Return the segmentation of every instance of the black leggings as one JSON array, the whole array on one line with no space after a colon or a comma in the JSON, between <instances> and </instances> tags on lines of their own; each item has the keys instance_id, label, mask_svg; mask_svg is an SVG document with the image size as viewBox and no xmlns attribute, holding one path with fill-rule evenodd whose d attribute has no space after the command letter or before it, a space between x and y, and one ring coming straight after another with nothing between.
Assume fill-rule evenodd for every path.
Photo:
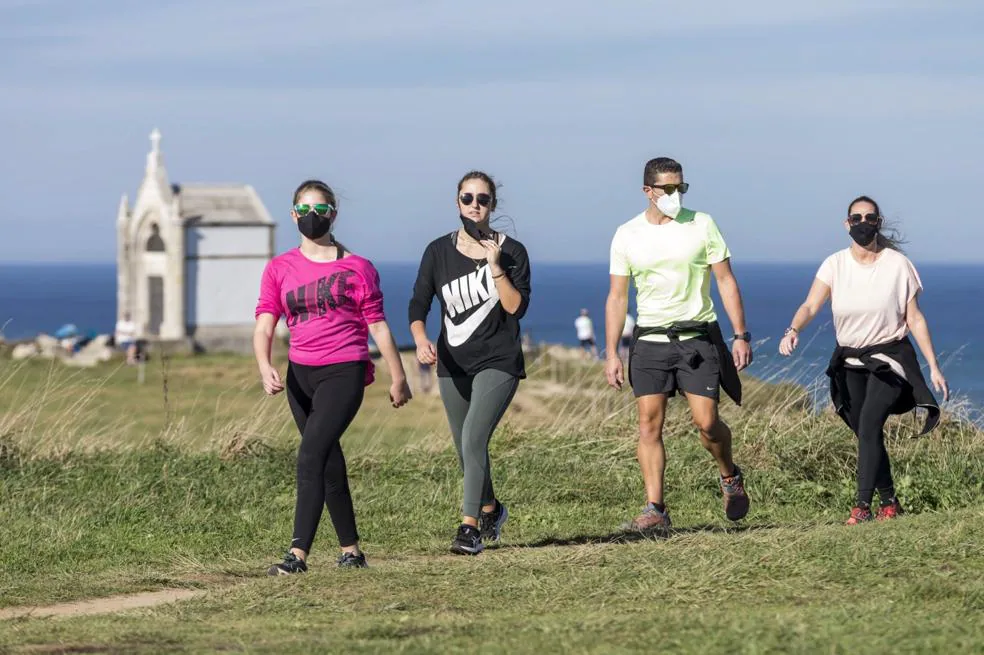
<instances>
[{"instance_id":1,"label":"black leggings","mask_svg":"<svg viewBox=\"0 0 984 655\"><path fill-rule=\"evenodd\" d=\"M876 488L883 503L894 497L894 486L888 454L884 444L883 428L893 406L902 392L902 382L894 377L888 378L880 377L865 369L846 368L844 372L848 395L847 408L850 424L858 439L858 460L857 464L858 504L870 505Z\"/></svg>"},{"instance_id":2,"label":"black leggings","mask_svg":"<svg viewBox=\"0 0 984 655\"><path fill-rule=\"evenodd\" d=\"M297 458L297 494L292 547L309 552L321 518L323 506L327 507L341 547L350 546L358 542L354 510L340 438L356 415L362 403L365 388L366 362L351 362L321 366L306 366L291 362L288 369L286 387L290 408L302 437Z\"/></svg>"}]
</instances>

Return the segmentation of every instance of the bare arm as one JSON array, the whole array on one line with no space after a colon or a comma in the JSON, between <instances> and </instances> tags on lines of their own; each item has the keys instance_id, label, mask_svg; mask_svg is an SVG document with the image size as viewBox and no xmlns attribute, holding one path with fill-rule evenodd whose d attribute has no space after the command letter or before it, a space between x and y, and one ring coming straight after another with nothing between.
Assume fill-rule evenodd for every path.
<instances>
[{"instance_id":1,"label":"bare arm","mask_svg":"<svg viewBox=\"0 0 984 655\"><path fill-rule=\"evenodd\" d=\"M412 396L407 383L406 375L401 358L390 329L385 321L379 321L368 325L370 333L388 367L392 381L390 392L391 401L395 407L399 407L407 403Z\"/></svg>"},{"instance_id":2,"label":"bare arm","mask_svg":"<svg viewBox=\"0 0 984 655\"><path fill-rule=\"evenodd\" d=\"M918 305L917 296L913 296L906 308L906 323L929 366L931 374L931 380L938 391L942 392L944 396L944 401L948 400L949 394L948 386L938 364L928 325L924 315Z\"/></svg>"},{"instance_id":3,"label":"bare arm","mask_svg":"<svg viewBox=\"0 0 984 655\"><path fill-rule=\"evenodd\" d=\"M521 318L525 313L530 293L530 271L529 258L524 247L514 254L515 260L509 275L500 263L501 247L498 241L486 240L480 242L487 254L487 259L491 273L501 305L505 311L511 315Z\"/></svg>"},{"instance_id":4,"label":"bare arm","mask_svg":"<svg viewBox=\"0 0 984 655\"><path fill-rule=\"evenodd\" d=\"M522 301L522 296L509 279L503 270L494 268L492 272L494 281L503 309L511 315L515 315L520 308Z\"/></svg>"},{"instance_id":5,"label":"bare arm","mask_svg":"<svg viewBox=\"0 0 984 655\"><path fill-rule=\"evenodd\" d=\"M715 276L721 298L735 334L742 334L747 331L743 305L739 286L731 268L729 259L725 259L710 266ZM751 344L743 339L735 339L732 348L733 361L737 370L741 371L752 363L752 353Z\"/></svg>"},{"instance_id":6,"label":"bare arm","mask_svg":"<svg viewBox=\"0 0 984 655\"><path fill-rule=\"evenodd\" d=\"M418 344L429 341L426 331L426 326L423 320L416 320L411 323L410 328L413 339Z\"/></svg>"},{"instance_id":7,"label":"bare arm","mask_svg":"<svg viewBox=\"0 0 984 655\"><path fill-rule=\"evenodd\" d=\"M274 395L284 389L278 370L273 366L271 359L272 353L272 341L278 318L271 313L262 313L257 318L253 336L253 349L265 392L269 395Z\"/></svg>"},{"instance_id":8,"label":"bare arm","mask_svg":"<svg viewBox=\"0 0 984 655\"><path fill-rule=\"evenodd\" d=\"M730 265L730 260L726 259L711 265L711 269L715 276L719 292L725 309L735 333L740 334L747 330L742 299L739 287Z\"/></svg>"},{"instance_id":9,"label":"bare arm","mask_svg":"<svg viewBox=\"0 0 984 655\"><path fill-rule=\"evenodd\" d=\"M624 382L624 375L623 364L618 354L618 345L625 322L628 306L629 276L610 275L610 289L606 303L605 326L606 357L605 372L607 383L616 390L620 390Z\"/></svg>"},{"instance_id":10,"label":"bare arm","mask_svg":"<svg viewBox=\"0 0 984 655\"><path fill-rule=\"evenodd\" d=\"M806 299L796 312L790 325L798 332L802 331L815 317L823 307L830 297L830 288L825 282L815 278Z\"/></svg>"},{"instance_id":11,"label":"bare arm","mask_svg":"<svg viewBox=\"0 0 984 655\"><path fill-rule=\"evenodd\" d=\"M370 333L390 371L391 377L394 382L407 380L402 361L390 329L386 321L379 321L368 326Z\"/></svg>"},{"instance_id":12,"label":"bare arm","mask_svg":"<svg viewBox=\"0 0 984 655\"><path fill-rule=\"evenodd\" d=\"M272 353L272 341L277 321L277 319L274 315L267 313L263 313L257 317L253 335L253 349L255 358L261 374L267 369L272 367L271 357Z\"/></svg>"},{"instance_id":13,"label":"bare arm","mask_svg":"<svg viewBox=\"0 0 984 655\"><path fill-rule=\"evenodd\" d=\"M618 346L625 323L625 319L628 309L628 299L629 277L624 276L610 275L610 289L606 303L605 326L605 339L607 358L618 358Z\"/></svg>"},{"instance_id":14,"label":"bare arm","mask_svg":"<svg viewBox=\"0 0 984 655\"><path fill-rule=\"evenodd\" d=\"M816 316L830 297L830 287L818 278L815 278L805 301L797 310L790 325L791 329L784 335L780 343L779 350L782 355L789 356L798 345L798 335Z\"/></svg>"}]
</instances>

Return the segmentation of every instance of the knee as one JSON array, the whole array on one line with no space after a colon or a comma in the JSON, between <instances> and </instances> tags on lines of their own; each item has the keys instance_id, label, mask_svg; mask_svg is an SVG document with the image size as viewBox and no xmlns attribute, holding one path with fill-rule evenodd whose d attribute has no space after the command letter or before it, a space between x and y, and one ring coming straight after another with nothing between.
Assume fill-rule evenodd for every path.
<instances>
[{"instance_id":1,"label":"knee","mask_svg":"<svg viewBox=\"0 0 984 655\"><path fill-rule=\"evenodd\" d=\"M717 434L719 432L718 428L720 424L720 420L716 413L711 414L695 415L692 418L693 423L701 433L702 437L715 443L718 439Z\"/></svg>"},{"instance_id":2,"label":"knee","mask_svg":"<svg viewBox=\"0 0 984 655\"><path fill-rule=\"evenodd\" d=\"M308 447L302 442L298 452L297 461L297 469L298 475L320 475L325 469L327 462L327 454L320 448Z\"/></svg>"},{"instance_id":3,"label":"knee","mask_svg":"<svg viewBox=\"0 0 984 655\"><path fill-rule=\"evenodd\" d=\"M859 441L866 444L875 444L883 441L883 425L879 424L871 424L861 423L861 424L856 432L856 435Z\"/></svg>"},{"instance_id":4,"label":"knee","mask_svg":"<svg viewBox=\"0 0 984 655\"><path fill-rule=\"evenodd\" d=\"M466 440L463 444L461 459L464 466L476 466L482 468L486 466L489 459L488 448L488 440L481 438L475 438L470 440Z\"/></svg>"},{"instance_id":5,"label":"knee","mask_svg":"<svg viewBox=\"0 0 984 655\"><path fill-rule=\"evenodd\" d=\"M661 414L644 417L640 417L639 432L640 442L649 445L655 445L662 442L663 415Z\"/></svg>"}]
</instances>

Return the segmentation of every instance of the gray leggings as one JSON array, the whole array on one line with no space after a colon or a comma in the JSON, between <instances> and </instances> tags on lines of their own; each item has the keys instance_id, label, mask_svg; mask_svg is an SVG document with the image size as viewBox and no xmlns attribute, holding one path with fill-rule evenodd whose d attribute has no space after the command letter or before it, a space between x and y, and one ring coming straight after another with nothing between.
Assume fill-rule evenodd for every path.
<instances>
[{"instance_id":1,"label":"gray leggings","mask_svg":"<svg viewBox=\"0 0 984 655\"><path fill-rule=\"evenodd\" d=\"M471 377L439 378L439 388L459 457L459 462L464 474L464 498L462 508L464 516L479 518L482 505L490 504L495 500L490 470L488 447L492 434L508 407L518 387L519 378L501 371L486 369Z\"/></svg>"}]
</instances>

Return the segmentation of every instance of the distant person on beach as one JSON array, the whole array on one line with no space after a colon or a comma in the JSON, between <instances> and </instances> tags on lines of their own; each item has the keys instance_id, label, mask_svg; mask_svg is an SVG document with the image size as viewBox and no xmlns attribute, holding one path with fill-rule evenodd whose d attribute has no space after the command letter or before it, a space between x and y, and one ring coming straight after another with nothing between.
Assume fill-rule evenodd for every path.
<instances>
[{"instance_id":1,"label":"distant person on beach","mask_svg":"<svg viewBox=\"0 0 984 655\"><path fill-rule=\"evenodd\" d=\"M665 533L671 528L670 514L664 502L665 449L662 436L667 400L681 390L686 397L702 444L716 460L726 516L735 522L745 516L750 506L741 471L732 459L732 433L718 415L720 387L739 405L741 401L741 384L737 372L752 363L752 355L740 291L730 265L730 252L710 215L685 208L680 203L689 186L683 179L682 166L672 159L662 157L650 160L644 167L643 191L649 203L646 210L618 228L611 244L610 289L606 307L606 375L609 385L618 390L624 385L623 363L617 352L627 314L630 279L636 285L638 325L630 351L627 376L637 399L639 418L638 458L644 479L647 502L642 512L628 524L629 529ZM728 318L736 331L732 350L725 345L710 294L710 275L713 271Z\"/></svg>"},{"instance_id":2,"label":"distant person on beach","mask_svg":"<svg viewBox=\"0 0 984 655\"><path fill-rule=\"evenodd\" d=\"M137 346L136 340L137 334L137 326L131 319L131 315L126 311L115 325L114 340L117 348L125 352L127 364L136 364Z\"/></svg>"},{"instance_id":3,"label":"distant person on beach","mask_svg":"<svg viewBox=\"0 0 984 655\"><path fill-rule=\"evenodd\" d=\"M592 319L590 317L587 309L581 309L580 314L575 320L575 324L576 335L584 352L591 356L592 359L597 359L598 353Z\"/></svg>"},{"instance_id":4,"label":"distant person on beach","mask_svg":"<svg viewBox=\"0 0 984 655\"><path fill-rule=\"evenodd\" d=\"M633 335L636 324L635 320L630 313L625 316L625 324L623 328L621 338L619 344L619 357L623 360L627 360L631 348Z\"/></svg>"},{"instance_id":5,"label":"distant person on beach","mask_svg":"<svg viewBox=\"0 0 984 655\"><path fill-rule=\"evenodd\" d=\"M455 554L476 555L484 549L484 543L497 542L509 512L494 492L488 450L491 438L526 373L519 326L530 299L530 267L527 252L522 243L490 228L490 217L497 207L496 182L486 173L474 171L468 173L457 183L457 208L461 227L432 241L423 254L409 307L409 319L419 361L437 365L438 384L464 477L463 516L450 550ZM441 304L442 326L436 347L427 337L426 320L435 294Z\"/></svg>"},{"instance_id":6,"label":"distant person on beach","mask_svg":"<svg viewBox=\"0 0 984 655\"><path fill-rule=\"evenodd\" d=\"M272 259L264 270L255 315L254 350L265 392L270 396L287 389L287 399L301 438L297 461L297 487L293 539L282 562L269 567L268 575L285 575L307 571L306 561L326 505L342 550L337 566L361 568L368 564L360 549L354 509L340 439L362 405L365 387L374 381L374 366L369 356L368 339L370 333L389 369L391 380L389 395L393 407L401 407L411 399L404 368L385 318L378 273L368 260L346 250L332 235L338 206L334 192L323 182L311 180L303 182L294 193L291 216L301 234L301 245ZM271 360L271 344L277 322L283 315L290 331L289 361L285 383Z\"/></svg>"},{"instance_id":7,"label":"distant person on beach","mask_svg":"<svg viewBox=\"0 0 984 655\"><path fill-rule=\"evenodd\" d=\"M820 266L804 304L798 309L779 346L780 353L788 357L798 345L799 335L830 298L837 343L827 369L833 406L858 439L857 500L847 521L848 525L895 518L904 511L895 493L889 457L884 442L884 424L890 414L902 414L921 406L928 412L920 435L928 434L939 422L940 409L923 376L908 334L912 333L929 366L931 382L946 402L950 392L935 355L928 324L917 302L923 287L915 267L899 248L898 240L884 228L884 219L877 203L865 195L851 201L843 225L853 241L850 246L829 256ZM875 490L881 497L877 516L872 516L871 505Z\"/></svg>"}]
</instances>

